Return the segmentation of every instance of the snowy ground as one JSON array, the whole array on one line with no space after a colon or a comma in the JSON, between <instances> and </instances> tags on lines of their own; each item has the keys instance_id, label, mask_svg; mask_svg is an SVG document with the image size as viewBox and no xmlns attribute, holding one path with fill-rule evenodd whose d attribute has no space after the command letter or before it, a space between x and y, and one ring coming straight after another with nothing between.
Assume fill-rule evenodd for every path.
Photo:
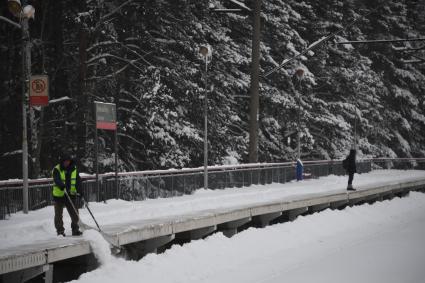
<instances>
[{"instance_id":1,"label":"snowy ground","mask_svg":"<svg viewBox=\"0 0 425 283\"><path fill-rule=\"evenodd\" d=\"M274 184L263 186L254 186L242 188L234 188L223 190L199 190L195 194L180 197L148 200L139 202L130 202L119 200L111 200L106 203L89 203L101 227L107 227L107 225L120 224L125 226L128 222L179 215L217 208L233 208L239 206L245 206L277 200L289 200L301 195L324 193L336 193L345 191L347 176L329 176L318 179L282 184ZM57 238L53 223L53 207L49 206L43 209L32 211L28 214L19 213L12 215L9 220L0 221L0 251L4 249L13 250L24 244L35 244L39 242L44 242ZM355 186L359 189L381 185L397 183L405 181L425 178L425 171L382 170L355 176ZM85 208L79 211L83 222L95 226ZM70 235L70 220L68 214L64 212L65 231Z\"/></svg>"},{"instance_id":2,"label":"snowy ground","mask_svg":"<svg viewBox=\"0 0 425 283\"><path fill-rule=\"evenodd\" d=\"M84 237L92 240L96 247L97 255L102 263L101 267L92 272L84 274L75 282L83 283L134 282L205 282L242 282L246 283L309 282L342 282L346 283L369 282L379 283L424 282L425 274L425 245L423 241L425 234L425 193L412 192L409 197L348 208L341 211L328 210L304 217L299 217L295 221L271 226L261 229L251 228L230 238L225 237L222 233L217 233L203 240L194 241L183 246L174 246L161 255L151 254L137 262L114 258L110 255L107 245L95 231L86 231Z\"/></svg>"}]
</instances>

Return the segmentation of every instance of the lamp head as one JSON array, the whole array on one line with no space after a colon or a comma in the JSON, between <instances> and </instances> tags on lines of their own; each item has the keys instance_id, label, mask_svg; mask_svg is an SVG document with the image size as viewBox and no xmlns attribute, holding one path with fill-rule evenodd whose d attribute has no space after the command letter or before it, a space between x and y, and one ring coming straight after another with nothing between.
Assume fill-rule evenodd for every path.
<instances>
[{"instance_id":1,"label":"lamp head","mask_svg":"<svg viewBox=\"0 0 425 283\"><path fill-rule=\"evenodd\" d=\"M27 5L23 8L23 12L22 10L24 16L29 19L31 18L34 19L35 15L35 8L31 5Z\"/></svg>"},{"instance_id":2,"label":"lamp head","mask_svg":"<svg viewBox=\"0 0 425 283\"><path fill-rule=\"evenodd\" d=\"M19 16L22 10L22 6L20 0L8 0L8 8L11 13L16 17L20 17Z\"/></svg>"},{"instance_id":3,"label":"lamp head","mask_svg":"<svg viewBox=\"0 0 425 283\"><path fill-rule=\"evenodd\" d=\"M304 70L302 68L298 68L295 73L298 78L299 79L301 79L302 78L304 74Z\"/></svg>"},{"instance_id":4,"label":"lamp head","mask_svg":"<svg viewBox=\"0 0 425 283\"><path fill-rule=\"evenodd\" d=\"M204 57L207 57L209 55L210 51L208 46L202 45L201 45L199 49L199 53Z\"/></svg>"}]
</instances>

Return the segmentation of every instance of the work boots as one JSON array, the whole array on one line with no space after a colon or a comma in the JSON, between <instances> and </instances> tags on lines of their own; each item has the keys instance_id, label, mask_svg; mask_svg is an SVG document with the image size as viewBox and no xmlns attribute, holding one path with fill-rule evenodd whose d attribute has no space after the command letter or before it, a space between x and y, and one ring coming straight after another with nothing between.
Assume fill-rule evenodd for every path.
<instances>
[{"instance_id":1,"label":"work boots","mask_svg":"<svg viewBox=\"0 0 425 283\"><path fill-rule=\"evenodd\" d=\"M353 188L352 184L350 184L347 186L347 190L350 191L355 191L357 190Z\"/></svg>"},{"instance_id":2,"label":"work boots","mask_svg":"<svg viewBox=\"0 0 425 283\"><path fill-rule=\"evenodd\" d=\"M76 231L72 231L72 236L78 236L82 235L82 232L78 230L74 230Z\"/></svg>"}]
</instances>

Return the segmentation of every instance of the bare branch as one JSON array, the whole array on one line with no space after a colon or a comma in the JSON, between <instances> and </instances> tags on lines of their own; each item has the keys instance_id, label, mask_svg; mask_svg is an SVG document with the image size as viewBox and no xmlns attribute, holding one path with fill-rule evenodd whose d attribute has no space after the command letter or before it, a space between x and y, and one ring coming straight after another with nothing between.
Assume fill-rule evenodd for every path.
<instances>
[{"instance_id":1,"label":"bare branch","mask_svg":"<svg viewBox=\"0 0 425 283\"><path fill-rule=\"evenodd\" d=\"M109 13L105 15L102 17L101 17L100 21L103 21L117 12L123 7L132 2L134 0L129 0L125 2Z\"/></svg>"},{"instance_id":2,"label":"bare branch","mask_svg":"<svg viewBox=\"0 0 425 283\"><path fill-rule=\"evenodd\" d=\"M336 44L358 44L379 43L387 43L398 42L402 42L421 41L425 41L425 38L414 38L412 39L401 39L383 40L369 40L351 41L337 42Z\"/></svg>"}]
</instances>

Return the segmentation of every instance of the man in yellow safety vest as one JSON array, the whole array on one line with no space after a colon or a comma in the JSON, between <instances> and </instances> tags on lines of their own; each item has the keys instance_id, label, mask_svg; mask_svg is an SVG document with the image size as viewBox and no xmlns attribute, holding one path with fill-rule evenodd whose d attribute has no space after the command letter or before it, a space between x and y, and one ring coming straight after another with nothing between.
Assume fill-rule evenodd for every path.
<instances>
[{"instance_id":1,"label":"man in yellow safety vest","mask_svg":"<svg viewBox=\"0 0 425 283\"><path fill-rule=\"evenodd\" d=\"M71 218L72 235L77 236L83 234L79 229L78 223L79 219L78 212L78 208L76 204L76 200L77 196L81 196L81 180L74 161L70 155L64 155L61 159L60 163L53 168L52 172L53 182L54 180L52 195L53 193L54 207L55 212L54 221L55 227L58 235L65 236L65 231L63 223L63 209L65 206ZM65 189L68 194L73 204L72 205L65 193Z\"/></svg>"}]
</instances>

